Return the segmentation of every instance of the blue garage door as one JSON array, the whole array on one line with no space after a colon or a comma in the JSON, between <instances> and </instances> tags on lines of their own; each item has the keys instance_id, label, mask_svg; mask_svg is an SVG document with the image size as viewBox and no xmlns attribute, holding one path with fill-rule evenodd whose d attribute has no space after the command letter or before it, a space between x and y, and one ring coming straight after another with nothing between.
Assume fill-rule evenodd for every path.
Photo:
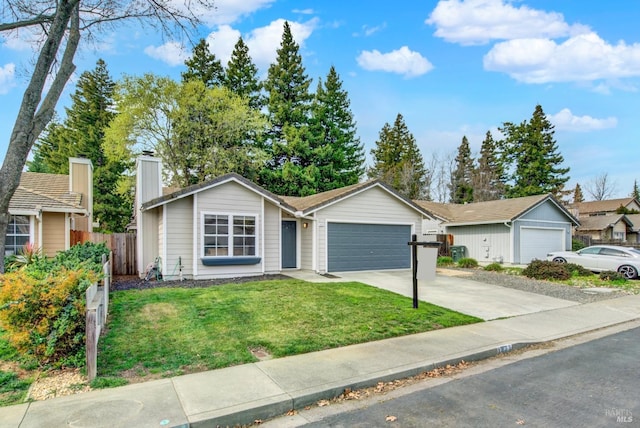
<instances>
[{"instance_id":1,"label":"blue garage door","mask_svg":"<svg viewBox=\"0 0 640 428\"><path fill-rule=\"evenodd\" d=\"M411 226L406 225L354 224L344 223L328 223L328 271L332 272L366 270L410 268L410 247L408 243L411 237Z\"/></svg>"}]
</instances>

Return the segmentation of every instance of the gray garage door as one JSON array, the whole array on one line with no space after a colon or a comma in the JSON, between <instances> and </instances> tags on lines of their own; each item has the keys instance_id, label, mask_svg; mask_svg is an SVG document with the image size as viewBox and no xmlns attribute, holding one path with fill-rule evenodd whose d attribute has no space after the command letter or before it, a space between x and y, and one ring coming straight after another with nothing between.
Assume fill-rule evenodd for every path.
<instances>
[{"instance_id":1,"label":"gray garage door","mask_svg":"<svg viewBox=\"0 0 640 428\"><path fill-rule=\"evenodd\" d=\"M408 243L411 237L411 226L401 225L328 223L328 271L332 272L366 270L393 269L410 268L410 248Z\"/></svg>"},{"instance_id":2,"label":"gray garage door","mask_svg":"<svg viewBox=\"0 0 640 428\"><path fill-rule=\"evenodd\" d=\"M520 263L526 264L530 263L533 259L545 260L548 253L554 251L561 251L565 250L564 245L564 230L560 229L532 228L522 227L520 235Z\"/></svg>"}]
</instances>

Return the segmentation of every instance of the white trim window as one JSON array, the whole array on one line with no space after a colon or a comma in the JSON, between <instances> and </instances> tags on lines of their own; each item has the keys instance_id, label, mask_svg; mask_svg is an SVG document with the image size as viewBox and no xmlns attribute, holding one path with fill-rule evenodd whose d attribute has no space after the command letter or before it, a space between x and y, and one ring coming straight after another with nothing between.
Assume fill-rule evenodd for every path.
<instances>
[{"instance_id":1,"label":"white trim window","mask_svg":"<svg viewBox=\"0 0 640 428\"><path fill-rule=\"evenodd\" d=\"M256 216L247 215L203 214L203 255L206 257L233 257L256 256L257 240Z\"/></svg>"},{"instance_id":2,"label":"white trim window","mask_svg":"<svg viewBox=\"0 0 640 428\"><path fill-rule=\"evenodd\" d=\"M9 255L18 254L21 249L30 241L30 220L28 216L20 215L11 215L8 223L5 244L5 255Z\"/></svg>"}]
</instances>

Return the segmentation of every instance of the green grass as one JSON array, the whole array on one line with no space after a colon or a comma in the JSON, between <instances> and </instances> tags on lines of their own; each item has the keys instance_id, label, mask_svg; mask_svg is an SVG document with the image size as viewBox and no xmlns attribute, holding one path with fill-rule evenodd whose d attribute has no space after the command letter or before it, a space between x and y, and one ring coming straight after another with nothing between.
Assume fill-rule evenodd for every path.
<instances>
[{"instance_id":1,"label":"green grass","mask_svg":"<svg viewBox=\"0 0 640 428\"><path fill-rule=\"evenodd\" d=\"M412 299L356 282L340 283L312 283L296 280L280 280L238 284L230 284L208 288L188 289L166 288L112 292L108 333L101 339L98 363L99 376L116 377L132 374L139 376L154 375L169 376L194 371L218 368L256 361L249 349L259 347L265 349L275 357L281 357L481 321L476 318L422 302L417 310L412 308Z\"/></svg>"},{"instance_id":2,"label":"green grass","mask_svg":"<svg viewBox=\"0 0 640 428\"><path fill-rule=\"evenodd\" d=\"M33 381L33 376L30 375L20 376L10 369L0 370L0 406L5 406L22 403L25 399L29 388ZM6 338L6 332L0 328L0 361L17 362L20 367L27 370L33 368L32 361L23 359L14 347L10 345Z\"/></svg>"}]
</instances>

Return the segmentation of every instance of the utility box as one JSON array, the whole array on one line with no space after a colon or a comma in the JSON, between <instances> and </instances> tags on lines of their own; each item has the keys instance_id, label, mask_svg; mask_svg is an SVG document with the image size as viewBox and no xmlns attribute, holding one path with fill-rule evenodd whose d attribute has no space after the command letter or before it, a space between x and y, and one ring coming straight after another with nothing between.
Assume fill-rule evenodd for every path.
<instances>
[{"instance_id":1,"label":"utility box","mask_svg":"<svg viewBox=\"0 0 640 428\"><path fill-rule=\"evenodd\" d=\"M453 260L453 262L457 262L461 259L467 257L467 253L466 248L465 246L451 246L450 248L451 256Z\"/></svg>"}]
</instances>

